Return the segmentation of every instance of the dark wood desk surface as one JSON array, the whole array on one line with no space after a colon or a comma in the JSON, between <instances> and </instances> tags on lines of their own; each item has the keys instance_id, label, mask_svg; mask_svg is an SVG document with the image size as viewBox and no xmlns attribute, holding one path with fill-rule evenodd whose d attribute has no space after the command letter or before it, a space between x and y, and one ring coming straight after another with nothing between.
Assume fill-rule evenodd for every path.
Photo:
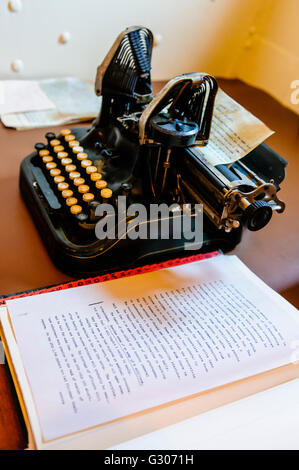
<instances>
[{"instance_id":1,"label":"dark wood desk surface","mask_svg":"<svg viewBox=\"0 0 299 470\"><path fill-rule=\"evenodd\" d=\"M286 181L283 185L280 195L287 205L286 212L282 215L275 214L270 224L258 233L246 233L241 244L234 252L259 276L272 287L283 294L290 301L299 306L299 264L298 260L299 246L298 236L299 220L298 214L299 160L298 154L299 142L299 117L277 103L274 99L262 92L237 81L219 80L220 86L228 93L277 132L268 141L269 145L289 161ZM60 283L71 279L55 268L48 255L19 193L18 184L19 166L22 159L32 151L35 142L43 140L43 135L50 129L41 129L19 132L14 130L6 129L0 123L0 210L1 216L0 245L0 293L5 294ZM26 438L14 391L6 367L0 365L0 449L22 449L26 444ZM160 85L156 84L156 91ZM60 128L56 128L57 134Z\"/></svg>"}]
</instances>

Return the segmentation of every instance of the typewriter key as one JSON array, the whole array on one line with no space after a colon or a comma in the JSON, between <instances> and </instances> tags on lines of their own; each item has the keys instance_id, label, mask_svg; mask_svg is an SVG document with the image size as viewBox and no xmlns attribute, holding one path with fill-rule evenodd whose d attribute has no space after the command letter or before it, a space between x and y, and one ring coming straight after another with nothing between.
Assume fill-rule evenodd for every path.
<instances>
[{"instance_id":1,"label":"typewriter key","mask_svg":"<svg viewBox=\"0 0 299 470\"><path fill-rule=\"evenodd\" d=\"M54 134L53 132L49 132L45 134L46 140L47 138L48 143L50 143L50 141L56 138L55 132Z\"/></svg>"},{"instance_id":2,"label":"typewriter key","mask_svg":"<svg viewBox=\"0 0 299 470\"><path fill-rule=\"evenodd\" d=\"M81 165L83 168L87 168L87 167L92 165L92 161L90 160L83 160L82 162L81 160Z\"/></svg>"},{"instance_id":3,"label":"typewriter key","mask_svg":"<svg viewBox=\"0 0 299 470\"><path fill-rule=\"evenodd\" d=\"M57 168L52 169L50 170L50 174L52 177L59 176L61 174L61 170Z\"/></svg>"},{"instance_id":4,"label":"typewriter key","mask_svg":"<svg viewBox=\"0 0 299 470\"><path fill-rule=\"evenodd\" d=\"M101 190L107 187L107 181L103 180L99 180L97 181L96 182L96 188Z\"/></svg>"},{"instance_id":5,"label":"typewriter key","mask_svg":"<svg viewBox=\"0 0 299 470\"><path fill-rule=\"evenodd\" d=\"M53 157L51 156L44 156L42 159L44 163L48 163L53 161Z\"/></svg>"},{"instance_id":6,"label":"typewriter key","mask_svg":"<svg viewBox=\"0 0 299 470\"><path fill-rule=\"evenodd\" d=\"M64 189L66 190L63 190L61 194L63 198L65 198L66 199L71 197L72 195L73 197L73 191L69 189Z\"/></svg>"},{"instance_id":7,"label":"typewriter key","mask_svg":"<svg viewBox=\"0 0 299 470\"><path fill-rule=\"evenodd\" d=\"M86 167L86 173L88 174L92 174L97 172L97 168L94 166L90 166Z\"/></svg>"},{"instance_id":8,"label":"typewriter key","mask_svg":"<svg viewBox=\"0 0 299 470\"><path fill-rule=\"evenodd\" d=\"M84 149L82 146L74 146L72 149L73 153L78 154L78 153L82 153Z\"/></svg>"},{"instance_id":9,"label":"typewriter key","mask_svg":"<svg viewBox=\"0 0 299 470\"><path fill-rule=\"evenodd\" d=\"M69 175L70 179L74 180L76 178L80 178L81 175L80 174L78 171L73 171L69 173Z\"/></svg>"},{"instance_id":10,"label":"typewriter key","mask_svg":"<svg viewBox=\"0 0 299 470\"><path fill-rule=\"evenodd\" d=\"M85 183L85 182L84 178L80 177L76 178L73 181L73 182L75 186L79 186Z\"/></svg>"},{"instance_id":11,"label":"typewriter key","mask_svg":"<svg viewBox=\"0 0 299 470\"><path fill-rule=\"evenodd\" d=\"M83 178L79 177L77 179L76 177L73 181L74 185L77 186L83 185L85 181Z\"/></svg>"},{"instance_id":12,"label":"typewriter key","mask_svg":"<svg viewBox=\"0 0 299 470\"><path fill-rule=\"evenodd\" d=\"M92 181L96 182L97 181L98 181L102 179L102 175L100 173L96 172L92 173L91 173L90 177Z\"/></svg>"},{"instance_id":13,"label":"typewriter key","mask_svg":"<svg viewBox=\"0 0 299 470\"><path fill-rule=\"evenodd\" d=\"M34 146L38 154L41 150L45 149L45 144L41 143L36 143L35 146Z\"/></svg>"},{"instance_id":14,"label":"typewriter key","mask_svg":"<svg viewBox=\"0 0 299 470\"><path fill-rule=\"evenodd\" d=\"M49 154L49 150L45 149L39 151L39 155L42 157L48 156Z\"/></svg>"},{"instance_id":15,"label":"typewriter key","mask_svg":"<svg viewBox=\"0 0 299 470\"><path fill-rule=\"evenodd\" d=\"M58 145L53 148L53 149L55 153L63 152L64 151L64 147L62 145Z\"/></svg>"},{"instance_id":16,"label":"typewriter key","mask_svg":"<svg viewBox=\"0 0 299 470\"><path fill-rule=\"evenodd\" d=\"M65 136L65 141L68 142L74 141L76 139L74 135L72 134L68 134L70 135Z\"/></svg>"},{"instance_id":17,"label":"typewriter key","mask_svg":"<svg viewBox=\"0 0 299 470\"><path fill-rule=\"evenodd\" d=\"M62 129L61 131L61 135L65 137L66 136L71 134L71 130L69 129Z\"/></svg>"},{"instance_id":18,"label":"typewriter key","mask_svg":"<svg viewBox=\"0 0 299 470\"><path fill-rule=\"evenodd\" d=\"M72 140L74 141L69 142L69 147L72 148L80 145L80 142L76 140Z\"/></svg>"},{"instance_id":19,"label":"typewriter key","mask_svg":"<svg viewBox=\"0 0 299 470\"><path fill-rule=\"evenodd\" d=\"M110 197L111 199L112 194L113 194L112 190L108 188L103 188L105 189L102 189L100 194L103 199L108 200Z\"/></svg>"},{"instance_id":20,"label":"typewriter key","mask_svg":"<svg viewBox=\"0 0 299 470\"><path fill-rule=\"evenodd\" d=\"M66 199L66 202L67 206L72 206L76 204L77 204L78 201L77 198L73 197L70 197Z\"/></svg>"},{"instance_id":21,"label":"typewriter key","mask_svg":"<svg viewBox=\"0 0 299 470\"><path fill-rule=\"evenodd\" d=\"M61 164L64 166L72 164L72 159L70 158L64 158L62 159L61 160Z\"/></svg>"},{"instance_id":22,"label":"typewriter key","mask_svg":"<svg viewBox=\"0 0 299 470\"><path fill-rule=\"evenodd\" d=\"M54 182L57 184L61 183L65 181L65 177L60 175L54 177Z\"/></svg>"},{"instance_id":23,"label":"typewriter key","mask_svg":"<svg viewBox=\"0 0 299 470\"><path fill-rule=\"evenodd\" d=\"M84 201L85 202L89 202L93 201L95 196L93 195L95 194L89 193L88 192L82 195L84 196L82 197Z\"/></svg>"},{"instance_id":24,"label":"typewriter key","mask_svg":"<svg viewBox=\"0 0 299 470\"><path fill-rule=\"evenodd\" d=\"M76 166L72 164L68 165L66 165L65 168L66 172L70 173L75 171L76 170Z\"/></svg>"},{"instance_id":25,"label":"typewriter key","mask_svg":"<svg viewBox=\"0 0 299 470\"><path fill-rule=\"evenodd\" d=\"M50 145L53 147L58 146L62 143L58 140L56 139L54 139L50 141Z\"/></svg>"},{"instance_id":26,"label":"typewriter key","mask_svg":"<svg viewBox=\"0 0 299 470\"><path fill-rule=\"evenodd\" d=\"M54 162L50 162L46 164L46 168L49 170L55 169L57 166L58 165Z\"/></svg>"},{"instance_id":27,"label":"typewriter key","mask_svg":"<svg viewBox=\"0 0 299 470\"><path fill-rule=\"evenodd\" d=\"M88 185L83 184L79 186L78 185L78 189L79 193L83 194L88 192L89 190L90 189Z\"/></svg>"},{"instance_id":28,"label":"typewriter key","mask_svg":"<svg viewBox=\"0 0 299 470\"><path fill-rule=\"evenodd\" d=\"M70 208L71 213L74 215L80 214L82 211L82 207L76 204L74 206L73 204Z\"/></svg>"},{"instance_id":29,"label":"typewriter key","mask_svg":"<svg viewBox=\"0 0 299 470\"><path fill-rule=\"evenodd\" d=\"M69 184L65 182L60 182L62 183L58 183L57 187L59 191L61 191L65 190L69 188Z\"/></svg>"},{"instance_id":30,"label":"typewriter key","mask_svg":"<svg viewBox=\"0 0 299 470\"><path fill-rule=\"evenodd\" d=\"M77 159L80 161L82 161L88 158L88 154L86 153L78 153L77 155Z\"/></svg>"},{"instance_id":31,"label":"typewriter key","mask_svg":"<svg viewBox=\"0 0 299 470\"><path fill-rule=\"evenodd\" d=\"M68 157L68 153L66 152L59 152L58 154L57 152L57 156L61 161L61 159L66 158Z\"/></svg>"}]
</instances>

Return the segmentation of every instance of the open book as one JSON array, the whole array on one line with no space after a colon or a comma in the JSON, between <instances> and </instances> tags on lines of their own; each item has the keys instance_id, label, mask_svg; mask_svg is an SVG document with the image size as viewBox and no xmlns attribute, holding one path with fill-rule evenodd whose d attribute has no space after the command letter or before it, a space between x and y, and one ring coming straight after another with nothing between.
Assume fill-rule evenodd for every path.
<instances>
[{"instance_id":1,"label":"open book","mask_svg":"<svg viewBox=\"0 0 299 470\"><path fill-rule=\"evenodd\" d=\"M126 441L177 423L217 407L298 377L295 349L299 339L299 318L297 310L255 276L236 256L221 256L158 271L96 284L7 301L0 314L2 335L7 356L28 428L30 448L47 449L98 449L116 447Z\"/></svg>"}]
</instances>

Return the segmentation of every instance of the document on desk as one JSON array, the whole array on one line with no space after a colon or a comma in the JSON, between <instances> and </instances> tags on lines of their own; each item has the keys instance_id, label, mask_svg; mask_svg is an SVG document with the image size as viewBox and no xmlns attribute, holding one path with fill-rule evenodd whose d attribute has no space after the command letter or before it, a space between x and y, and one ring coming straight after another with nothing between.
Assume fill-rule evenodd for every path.
<instances>
[{"instance_id":1,"label":"document on desk","mask_svg":"<svg viewBox=\"0 0 299 470\"><path fill-rule=\"evenodd\" d=\"M9 317L28 379L39 418L43 440L48 441L189 396L290 363L299 337L299 326L296 309L263 283L236 256L219 256L211 259L126 278L8 301L7 306Z\"/></svg>"},{"instance_id":2,"label":"document on desk","mask_svg":"<svg viewBox=\"0 0 299 470\"><path fill-rule=\"evenodd\" d=\"M216 96L210 138L206 147L193 147L194 152L206 160L212 165L233 163L246 155L274 133L271 129L270 129L262 122L229 96L223 90L219 89Z\"/></svg>"},{"instance_id":3,"label":"document on desk","mask_svg":"<svg viewBox=\"0 0 299 470\"><path fill-rule=\"evenodd\" d=\"M18 130L22 130L40 127L61 125L69 123L93 119L98 114L100 105L100 99L95 94L91 85L80 80L74 77L68 77L56 79L44 79L36 83L40 91L52 105L51 107L42 107L38 108L30 107L18 110L27 112L8 112L0 117L5 127L12 127Z\"/></svg>"},{"instance_id":4,"label":"document on desk","mask_svg":"<svg viewBox=\"0 0 299 470\"><path fill-rule=\"evenodd\" d=\"M31 80L2 80L0 83L0 114L1 116L8 113L17 113L31 111L51 110L55 109L55 105L42 89L37 81Z\"/></svg>"}]
</instances>

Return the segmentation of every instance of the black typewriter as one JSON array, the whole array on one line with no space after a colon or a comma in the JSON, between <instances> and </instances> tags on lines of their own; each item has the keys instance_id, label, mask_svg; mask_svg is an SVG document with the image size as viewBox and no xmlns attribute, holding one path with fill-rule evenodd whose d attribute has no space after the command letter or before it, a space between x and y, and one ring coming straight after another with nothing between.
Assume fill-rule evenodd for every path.
<instances>
[{"instance_id":1,"label":"black typewriter","mask_svg":"<svg viewBox=\"0 0 299 470\"><path fill-rule=\"evenodd\" d=\"M273 211L282 212L285 205L276 196L285 175L286 161L264 144L231 166L223 165L212 166L198 156L196 148L208 144L217 87L216 79L208 74L196 73L183 74L169 81L154 98L150 77L153 34L145 27L130 27L120 34L97 71L95 87L96 94L102 97L101 109L91 128L82 127L62 130L59 135L46 133L46 143L36 143L34 152L22 160L20 178L21 192L52 259L61 270L77 275L102 273L216 249L226 251L233 249L240 241L244 228L254 231L261 229L270 221ZM176 232L176 236L163 237L161 225L165 218L173 222L183 205L188 208L192 231L196 216L194 206L201 204L203 209L203 233L201 243L193 246L185 231ZM158 215L155 235L142 238L127 236L140 225L150 231L152 218L143 218L142 224L120 206L120 200L130 207L139 204L148 207L152 204L172 205L173 211L166 216ZM96 229L104 217L114 221L114 228L122 227L121 235L99 238ZM114 208L114 214L109 213L108 207Z\"/></svg>"}]
</instances>

